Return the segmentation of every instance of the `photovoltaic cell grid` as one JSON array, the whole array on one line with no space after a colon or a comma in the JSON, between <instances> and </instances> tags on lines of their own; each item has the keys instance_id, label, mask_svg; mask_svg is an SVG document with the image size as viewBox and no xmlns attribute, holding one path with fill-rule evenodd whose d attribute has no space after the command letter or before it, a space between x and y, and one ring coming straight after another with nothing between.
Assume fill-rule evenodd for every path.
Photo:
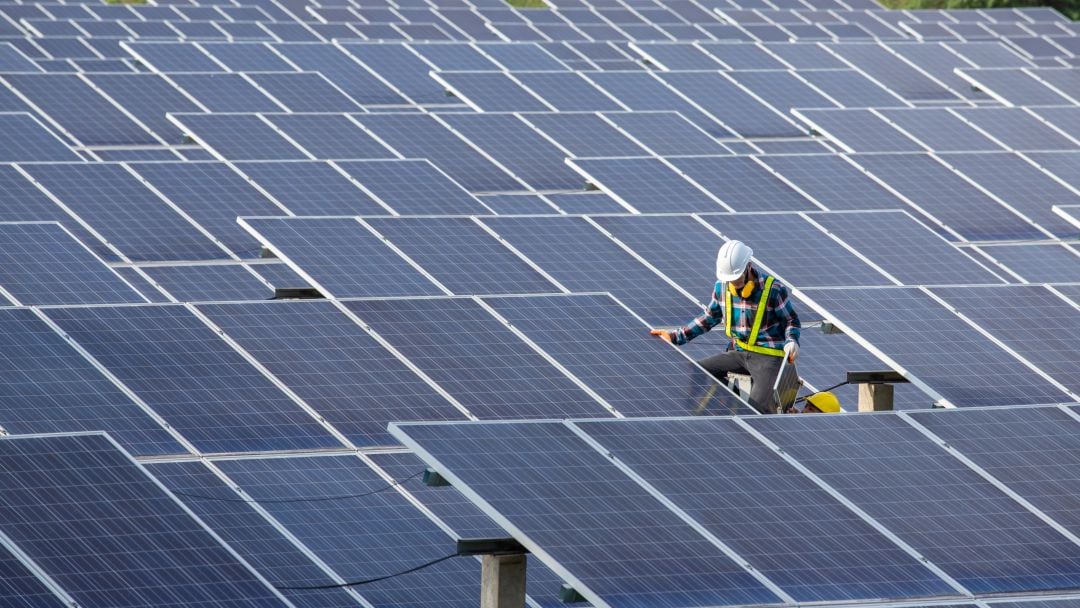
<instances>
[{"instance_id":1,"label":"photovoltaic cell grid","mask_svg":"<svg viewBox=\"0 0 1080 608\"><path fill-rule=\"evenodd\" d=\"M1008 268L1012 273L1029 282L1036 283L1071 282L1080 282L1080 267L1077 263L1080 258L1080 251L1075 247L1059 243L1042 243L1038 244L1015 244L977 247L978 251Z\"/></svg>"},{"instance_id":2,"label":"photovoltaic cell grid","mask_svg":"<svg viewBox=\"0 0 1080 608\"><path fill-rule=\"evenodd\" d=\"M0 147L0 162L41 161L77 161L82 159L66 145L66 144L30 115L23 113L0 113L0 130L6 135L5 140Z\"/></svg>"},{"instance_id":3,"label":"photovoltaic cell grid","mask_svg":"<svg viewBox=\"0 0 1080 608\"><path fill-rule=\"evenodd\" d=\"M238 162L233 165L242 172L256 185L275 199L284 208L299 216L319 216L369 214L386 214L387 210L376 202L345 175L326 162L307 162L284 161L280 162ZM278 206L278 211L263 215L282 215L282 208Z\"/></svg>"},{"instance_id":4,"label":"photovoltaic cell grid","mask_svg":"<svg viewBox=\"0 0 1080 608\"><path fill-rule=\"evenodd\" d=\"M401 215L426 215L439 214L484 215L492 212L481 202L427 160L414 160L386 161L342 161L335 163L339 168L356 180L362 189Z\"/></svg>"},{"instance_id":5,"label":"photovoltaic cell grid","mask_svg":"<svg viewBox=\"0 0 1080 608\"><path fill-rule=\"evenodd\" d=\"M178 302L266 300L274 296L273 290L257 276L239 264L215 264L209 265L157 266L146 266L141 269L157 286L165 290Z\"/></svg>"}]
</instances>

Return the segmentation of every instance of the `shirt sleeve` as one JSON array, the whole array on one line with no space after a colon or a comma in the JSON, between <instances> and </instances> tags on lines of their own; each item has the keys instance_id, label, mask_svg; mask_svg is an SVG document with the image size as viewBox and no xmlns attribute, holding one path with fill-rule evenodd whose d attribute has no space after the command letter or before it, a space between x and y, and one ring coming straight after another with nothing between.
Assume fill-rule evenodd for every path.
<instances>
[{"instance_id":1,"label":"shirt sleeve","mask_svg":"<svg viewBox=\"0 0 1080 608\"><path fill-rule=\"evenodd\" d=\"M776 300L774 304L774 313L784 329L785 342L793 341L799 343L801 329L801 325L797 312L796 314L788 288L784 284L774 285L774 292Z\"/></svg>"},{"instance_id":2,"label":"shirt sleeve","mask_svg":"<svg viewBox=\"0 0 1080 608\"><path fill-rule=\"evenodd\" d=\"M723 322L724 305L723 298L722 283L717 283L715 287L709 304L702 314L685 326L673 331L673 343L680 345L685 344L696 337L701 335Z\"/></svg>"}]
</instances>

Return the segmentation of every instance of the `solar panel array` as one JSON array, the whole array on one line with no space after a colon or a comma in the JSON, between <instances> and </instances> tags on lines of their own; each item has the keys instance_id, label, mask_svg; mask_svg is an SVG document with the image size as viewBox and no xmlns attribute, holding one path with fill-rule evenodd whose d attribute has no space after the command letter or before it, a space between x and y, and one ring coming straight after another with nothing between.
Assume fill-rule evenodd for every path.
<instances>
[{"instance_id":1,"label":"solar panel array","mask_svg":"<svg viewBox=\"0 0 1080 608\"><path fill-rule=\"evenodd\" d=\"M744 415L754 411L694 361L727 347L718 331L678 348L649 337L648 328L686 324L712 296L712 256L727 239L745 239L756 251L755 263L792 287L803 322L803 394L841 382L849 369L895 369L912 381L896 387L896 408L995 406L1011 421L1016 404L1080 402L1073 321L1080 308L1080 28L1050 9L888 11L871 0L550 0L546 9L515 8L499 0L173 0L146 4L0 0L0 384L0 488L0 603L27 606L475 607L480 562L464 557L369 585L302 591L388 575L453 552L455 538L506 535L504 509L479 510L458 488L425 486L417 477L426 465L386 430L397 421L494 421L534 451L578 472L604 517L578 511L574 524L594 545L564 543L569 520L549 528L544 511L577 505L526 459L512 473L552 501L523 505L512 528L538 535L529 566L529 606L556 606L559 583L570 582L599 606L683 606L889 599L920 603L974 601L968 592L1014 594L1075 588L1074 549L1048 531L1050 515L1071 531L1068 513L1036 479L1009 478L1010 455L975 450L964 431L1002 432L979 408L947 440L1031 502L1023 511L965 472L973 518L953 535L927 538L925 532L957 523L852 494L852 470L795 469L726 417L698 436L634 435L624 423L550 424L542 420ZM825 438L847 468L867 461L850 437L874 433L841 416L790 423L798 436ZM1001 553L982 554L976 529L988 504L1015 518ZM776 501L846 514L834 521L772 512ZM907 434L896 443L893 460L934 452ZM1069 427L1072 409L1032 423ZM855 388L837 389L845 410L855 408ZM1031 543L1044 541L1054 557L1031 558ZM754 421L754 432L780 443L766 421ZM915 414L917 425L962 418ZM702 461L725 466L718 486Z\"/></svg>"}]
</instances>

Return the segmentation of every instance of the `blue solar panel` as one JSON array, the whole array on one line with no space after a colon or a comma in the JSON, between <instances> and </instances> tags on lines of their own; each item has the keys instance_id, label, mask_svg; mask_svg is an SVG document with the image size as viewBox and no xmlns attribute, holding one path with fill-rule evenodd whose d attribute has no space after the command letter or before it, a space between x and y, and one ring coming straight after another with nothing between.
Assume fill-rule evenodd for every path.
<instances>
[{"instance_id":1,"label":"blue solar panel","mask_svg":"<svg viewBox=\"0 0 1080 608\"><path fill-rule=\"evenodd\" d=\"M559 418L578 416L602 417L609 415L606 409L560 371L471 299L397 300L350 301L345 305L477 417L484 419Z\"/></svg>"},{"instance_id":2,"label":"blue solar panel","mask_svg":"<svg viewBox=\"0 0 1080 608\"><path fill-rule=\"evenodd\" d=\"M1027 281L1037 283L1070 282L1080 282L1080 251L1065 244L1052 243L1030 244L1005 244L998 246L982 246L977 249L1002 264Z\"/></svg>"},{"instance_id":3,"label":"blue solar panel","mask_svg":"<svg viewBox=\"0 0 1080 608\"><path fill-rule=\"evenodd\" d=\"M940 284L995 284L1003 281L973 259L904 212L883 213L839 213L815 214L810 217L836 237L904 284L913 285Z\"/></svg>"},{"instance_id":4,"label":"blue solar panel","mask_svg":"<svg viewBox=\"0 0 1080 608\"><path fill-rule=\"evenodd\" d=\"M587 75L590 80L617 98L622 104L635 111L676 111L699 128L716 137L731 137L733 132L719 123L715 118L706 114L652 75L645 73L619 72L592 72Z\"/></svg>"},{"instance_id":5,"label":"blue solar panel","mask_svg":"<svg viewBox=\"0 0 1080 608\"><path fill-rule=\"evenodd\" d=\"M659 160L648 158L618 159L574 159L571 164L587 176L589 182L602 189L622 203L642 212L677 212L720 211L726 209L717 200L687 180L679 173Z\"/></svg>"},{"instance_id":6,"label":"blue solar panel","mask_svg":"<svg viewBox=\"0 0 1080 608\"><path fill-rule=\"evenodd\" d=\"M739 71L730 73L730 77L776 109L786 114L793 108L837 108L838 104L825 97L789 72L785 71Z\"/></svg>"},{"instance_id":7,"label":"blue solar panel","mask_svg":"<svg viewBox=\"0 0 1080 608\"><path fill-rule=\"evenodd\" d=\"M443 72L437 74L436 79L446 84L453 97L459 98L479 111L497 112L502 111L543 111L551 109L548 105L512 79L508 73L500 72Z\"/></svg>"},{"instance_id":8,"label":"blue solar panel","mask_svg":"<svg viewBox=\"0 0 1080 608\"><path fill-rule=\"evenodd\" d=\"M275 131L273 127L252 114L183 114L172 117L190 135L220 158L230 160L284 160L307 159L308 155Z\"/></svg>"},{"instance_id":9,"label":"blue solar panel","mask_svg":"<svg viewBox=\"0 0 1080 608\"><path fill-rule=\"evenodd\" d=\"M953 110L1013 150L1076 150L1077 142L1055 130L1035 116L1020 108L958 108Z\"/></svg>"},{"instance_id":10,"label":"blue solar panel","mask_svg":"<svg viewBox=\"0 0 1080 608\"><path fill-rule=\"evenodd\" d=\"M463 71L467 70L486 71L494 71L500 68L473 46L466 44L411 44L407 46L435 65L439 71Z\"/></svg>"},{"instance_id":11,"label":"blue solar panel","mask_svg":"<svg viewBox=\"0 0 1080 608\"><path fill-rule=\"evenodd\" d=\"M709 374L646 332L647 326L607 295L584 295L517 298L484 298L489 305L625 416L722 415L751 413L746 405L723 387ZM602 326L605 330L605 339L596 343L583 343L580 337Z\"/></svg>"},{"instance_id":12,"label":"blue solar panel","mask_svg":"<svg viewBox=\"0 0 1080 608\"><path fill-rule=\"evenodd\" d=\"M267 264L248 265L249 267L262 277L275 288L299 288L310 287L309 282L300 276L285 263L271 263Z\"/></svg>"},{"instance_id":13,"label":"blue solar panel","mask_svg":"<svg viewBox=\"0 0 1080 608\"><path fill-rule=\"evenodd\" d=\"M265 45L257 43L246 44L233 42L223 43L204 43L199 44L207 53L231 70L237 72L266 71L293 71L293 67Z\"/></svg>"},{"instance_id":14,"label":"blue solar panel","mask_svg":"<svg viewBox=\"0 0 1080 608\"><path fill-rule=\"evenodd\" d=\"M659 74L662 79L719 120L727 127L738 134L747 137L805 136L805 131L779 112L767 106L741 89L721 73L672 72Z\"/></svg>"},{"instance_id":15,"label":"blue solar panel","mask_svg":"<svg viewBox=\"0 0 1080 608\"><path fill-rule=\"evenodd\" d=\"M59 124L82 145L161 144L159 140L122 112L75 75L63 74L7 74L2 77L23 96Z\"/></svg>"},{"instance_id":16,"label":"blue solar panel","mask_svg":"<svg viewBox=\"0 0 1080 608\"><path fill-rule=\"evenodd\" d=\"M260 88L293 112L353 112L362 110L361 106L335 86L321 74L315 73L260 73L247 76Z\"/></svg>"},{"instance_id":17,"label":"blue solar panel","mask_svg":"<svg viewBox=\"0 0 1080 608\"><path fill-rule=\"evenodd\" d=\"M228 257L226 251L218 246L119 164L57 164L27 165L26 169L34 179L90 225L110 243L132 260L210 259Z\"/></svg>"},{"instance_id":18,"label":"blue solar panel","mask_svg":"<svg viewBox=\"0 0 1080 608\"><path fill-rule=\"evenodd\" d=\"M737 70L768 69L783 69L787 67L759 46L750 44L728 44L698 43L701 48L724 64L728 69Z\"/></svg>"},{"instance_id":19,"label":"blue solar panel","mask_svg":"<svg viewBox=\"0 0 1080 608\"><path fill-rule=\"evenodd\" d=\"M285 606L273 592L125 454L101 434L74 436L21 438L0 440L0 456L4 464L5 490L0 496L1 530L81 605L137 606L151 604L164 608L228 606Z\"/></svg>"},{"instance_id":20,"label":"blue solar panel","mask_svg":"<svg viewBox=\"0 0 1080 608\"><path fill-rule=\"evenodd\" d=\"M884 109L878 111L888 121L920 141L931 151L940 152L999 151L1003 149L1001 145L987 137L969 125L956 115L943 108L923 108L919 109Z\"/></svg>"},{"instance_id":21,"label":"blue solar panel","mask_svg":"<svg viewBox=\"0 0 1080 608\"><path fill-rule=\"evenodd\" d=\"M1070 136L1074 138L1080 138L1080 106L1076 105L1064 106L1042 108L1038 108L1034 110L1039 116L1045 119L1052 125L1063 131ZM1080 78L1076 84L1080 89ZM1080 97L1080 91L1077 91L1077 96Z\"/></svg>"},{"instance_id":22,"label":"blue solar panel","mask_svg":"<svg viewBox=\"0 0 1080 608\"><path fill-rule=\"evenodd\" d=\"M5 139L0 144L0 162L41 161L77 161L82 159L60 139L29 114L17 113L1 113L0 118L0 132L6 133Z\"/></svg>"},{"instance_id":23,"label":"blue solar panel","mask_svg":"<svg viewBox=\"0 0 1080 608\"><path fill-rule=\"evenodd\" d=\"M883 288L872 293L873 305L867 307L867 294L835 290L804 290L805 295L827 312L827 317L849 328L945 398L959 406L1048 403L1066 400L1068 395L1025 366L1006 351L968 326L947 308L916 288ZM928 338L926 327L934 327L934 338Z\"/></svg>"},{"instance_id":24,"label":"blue solar panel","mask_svg":"<svg viewBox=\"0 0 1080 608\"><path fill-rule=\"evenodd\" d=\"M455 552L454 540L432 522L403 496L392 489L351 500L262 503L265 509L319 558L346 580L368 579L395 573ZM303 499L373 492L386 486L387 482L355 456L279 458L220 461L216 465L256 500L280 500ZM373 605L405 608L474 606L479 593L480 565L476 559L458 558L425 569L420 573L392 578L357 589Z\"/></svg>"},{"instance_id":25,"label":"blue solar panel","mask_svg":"<svg viewBox=\"0 0 1080 608\"><path fill-rule=\"evenodd\" d=\"M896 416L796 416L753 419L749 423L865 511L910 544L975 594L1068 586L1080 573L1080 549L959 461L948 456L943 449ZM903 498L882 488L902 489ZM925 508L934 505L949 504L949 508Z\"/></svg>"},{"instance_id":26,"label":"blue solar panel","mask_svg":"<svg viewBox=\"0 0 1080 608\"><path fill-rule=\"evenodd\" d=\"M596 191L594 192L555 193L544 194L544 198L553 205L568 214L626 213L627 209L605 193Z\"/></svg>"},{"instance_id":27,"label":"blue solar panel","mask_svg":"<svg viewBox=\"0 0 1080 608\"><path fill-rule=\"evenodd\" d=\"M223 163L215 162L179 162L130 164L141 177L215 237L218 241L239 256L253 258L260 254L260 244L236 223L237 216L279 215L284 211L268 199L242 177Z\"/></svg>"},{"instance_id":28,"label":"blue solar panel","mask_svg":"<svg viewBox=\"0 0 1080 608\"><path fill-rule=\"evenodd\" d=\"M129 266L116 266L112 269L121 276L150 302L155 303L162 303L171 301L168 297L151 284L148 278L139 272L135 267Z\"/></svg>"},{"instance_id":29,"label":"blue solar panel","mask_svg":"<svg viewBox=\"0 0 1080 608\"><path fill-rule=\"evenodd\" d=\"M763 162L817 202L832 210L863 209L887 209L905 206L903 202L876 183L858 168L847 162L840 155L771 155L760 157Z\"/></svg>"},{"instance_id":30,"label":"blue solar panel","mask_svg":"<svg viewBox=\"0 0 1080 608\"><path fill-rule=\"evenodd\" d=\"M753 249L755 260L790 286L798 287L823 286L855 286L892 285L892 281L808 222L799 214L765 214L759 215L734 214L702 216L705 220L730 239L743 241ZM786 235L783 239L775 239L776 234ZM797 248L791 243L801 243Z\"/></svg>"},{"instance_id":31,"label":"blue solar panel","mask_svg":"<svg viewBox=\"0 0 1080 608\"><path fill-rule=\"evenodd\" d=\"M548 215L557 213L558 209L550 203L548 198L535 194L515 194L499 194L482 196L480 199L483 204L499 215L511 215L534 214Z\"/></svg>"},{"instance_id":32,"label":"blue solar panel","mask_svg":"<svg viewBox=\"0 0 1080 608\"><path fill-rule=\"evenodd\" d=\"M507 70L513 71L536 70L565 70L566 66L545 50L536 44L519 44L485 43L476 43L477 48Z\"/></svg>"},{"instance_id":33,"label":"blue solar panel","mask_svg":"<svg viewBox=\"0 0 1080 608\"><path fill-rule=\"evenodd\" d=\"M955 53L939 44L929 44L909 41L889 43L888 48L946 86L950 91L964 98L982 101L991 101L986 93L973 89L969 82L959 75L955 70L963 70L970 69L970 63ZM955 40L954 36L949 37Z\"/></svg>"},{"instance_id":34,"label":"blue solar panel","mask_svg":"<svg viewBox=\"0 0 1080 608\"><path fill-rule=\"evenodd\" d=\"M701 260L709 260L723 243L723 239L691 216L681 215L644 216L639 214L618 216L599 216L593 219L602 227L686 291L696 294L702 292L715 281L715 270ZM679 235L675 239L670 235Z\"/></svg>"},{"instance_id":35,"label":"blue solar panel","mask_svg":"<svg viewBox=\"0 0 1080 608\"><path fill-rule=\"evenodd\" d=\"M266 95L240 74L210 73L206 74L168 74L169 78L210 112L279 112L287 109Z\"/></svg>"},{"instance_id":36,"label":"blue solar panel","mask_svg":"<svg viewBox=\"0 0 1080 608\"><path fill-rule=\"evenodd\" d=\"M394 420L461 420L466 417L353 321L329 302L279 302L281 303L202 305L198 306L212 321L329 422L358 445L390 445L397 442L385 433L387 423Z\"/></svg>"},{"instance_id":37,"label":"blue solar panel","mask_svg":"<svg viewBox=\"0 0 1080 608\"><path fill-rule=\"evenodd\" d=\"M1073 305L1041 286L1016 285L1012 286L933 288L935 293L982 328L1075 393L1080 393L1080 378L1075 363L1075 352L1072 345L1080 335L1073 322L1077 312ZM1040 334L1053 336L1052 340L1033 341L1031 336Z\"/></svg>"},{"instance_id":38,"label":"blue solar panel","mask_svg":"<svg viewBox=\"0 0 1080 608\"><path fill-rule=\"evenodd\" d=\"M166 266L146 266L141 270L178 302L257 300L270 299L274 294L273 290L254 274L241 265L214 265Z\"/></svg>"},{"instance_id":39,"label":"blue solar panel","mask_svg":"<svg viewBox=\"0 0 1080 608\"><path fill-rule=\"evenodd\" d=\"M798 75L846 108L903 106L907 104L899 96L855 70L800 70Z\"/></svg>"},{"instance_id":40,"label":"blue solar panel","mask_svg":"<svg viewBox=\"0 0 1080 608\"><path fill-rule=\"evenodd\" d=\"M775 176L764 166L745 156L722 156L718 157L699 157L674 160L676 167L692 180L699 184L735 211L794 211L819 209L814 204Z\"/></svg>"},{"instance_id":41,"label":"blue solar panel","mask_svg":"<svg viewBox=\"0 0 1080 608\"><path fill-rule=\"evenodd\" d=\"M510 191L522 189L522 184L482 155L428 115L416 114L378 114L359 117L360 121L378 137L398 152L409 158L426 158L472 192L487 191Z\"/></svg>"},{"instance_id":42,"label":"blue solar panel","mask_svg":"<svg viewBox=\"0 0 1080 608\"><path fill-rule=\"evenodd\" d=\"M171 112L199 112L201 108L197 106L172 85L159 76L146 74L97 74L87 77L91 82L138 119L164 141L171 144L179 144L182 140L182 134L176 126L165 118L165 114Z\"/></svg>"},{"instance_id":43,"label":"blue solar panel","mask_svg":"<svg viewBox=\"0 0 1080 608\"><path fill-rule=\"evenodd\" d=\"M1076 188L1080 188L1080 154L1075 153L1057 152L1055 153L1030 153L1024 155L1033 160L1039 165L1050 172L1059 179Z\"/></svg>"},{"instance_id":44,"label":"blue solar panel","mask_svg":"<svg viewBox=\"0 0 1080 608\"><path fill-rule=\"evenodd\" d=\"M66 604L46 587L43 582L6 548L2 548L0 552L0 599L12 606L31 606L37 608L63 608Z\"/></svg>"},{"instance_id":45,"label":"blue solar panel","mask_svg":"<svg viewBox=\"0 0 1080 608\"><path fill-rule=\"evenodd\" d=\"M468 218L394 218L365 220L368 224L429 273L453 294L460 295L550 293L560 291L557 287L487 232L479 224Z\"/></svg>"},{"instance_id":46,"label":"blue solar panel","mask_svg":"<svg viewBox=\"0 0 1080 608\"><path fill-rule=\"evenodd\" d=\"M985 91L1004 103L1021 106L1032 105L1058 105L1074 103L1071 99L1051 89L1023 69L995 69L965 69L960 72L980 90Z\"/></svg>"},{"instance_id":47,"label":"blue solar panel","mask_svg":"<svg viewBox=\"0 0 1080 608\"><path fill-rule=\"evenodd\" d=\"M160 72L220 72L225 70L222 66L193 44L172 42L123 42L123 46L128 49L144 64ZM166 30L175 38L176 30Z\"/></svg>"},{"instance_id":48,"label":"blue solar panel","mask_svg":"<svg viewBox=\"0 0 1080 608\"><path fill-rule=\"evenodd\" d=\"M663 70L718 70L726 67L711 56L694 45L685 43L671 44L659 43L655 44L631 44L630 48L639 54L656 67Z\"/></svg>"},{"instance_id":49,"label":"blue solar panel","mask_svg":"<svg viewBox=\"0 0 1080 608\"><path fill-rule=\"evenodd\" d=\"M359 103L381 105L406 103L405 99L370 71L336 46L323 44L283 44L273 46L277 51L304 70L318 71Z\"/></svg>"},{"instance_id":50,"label":"blue solar panel","mask_svg":"<svg viewBox=\"0 0 1080 608\"><path fill-rule=\"evenodd\" d=\"M935 101L954 100L959 99L956 95L928 76L878 44L829 44L828 48L844 60L908 100Z\"/></svg>"},{"instance_id":51,"label":"blue solar panel","mask_svg":"<svg viewBox=\"0 0 1080 608\"><path fill-rule=\"evenodd\" d=\"M392 161L347 161L335 163L357 181L365 191L402 215L451 214L486 214L491 212L475 198L427 160L396 160Z\"/></svg>"},{"instance_id":52,"label":"blue solar panel","mask_svg":"<svg viewBox=\"0 0 1080 608\"><path fill-rule=\"evenodd\" d=\"M244 221L280 257L288 261L293 268L303 270L302 276L309 277L324 295L338 297L420 296L440 293L434 284L376 236L353 218L263 218Z\"/></svg>"},{"instance_id":53,"label":"blue solar panel","mask_svg":"<svg viewBox=\"0 0 1080 608\"><path fill-rule=\"evenodd\" d=\"M549 564L558 564L580 581L583 592L616 606L652 606L663 607L749 603L774 603L777 599L727 556L617 468L608 457L578 438L571 430L559 423L433 426L407 426L396 430L423 448L424 460L438 463L439 471L453 474L468 491L481 498L488 509L500 514L521 541ZM568 538L589 538L589 542L568 542ZM548 491L553 482L558 484L559 492Z\"/></svg>"},{"instance_id":54,"label":"blue solar panel","mask_svg":"<svg viewBox=\"0 0 1080 608\"><path fill-rule=\"evenodd\" d=\"M272 114L264 117L313 156L319 159L370 159L395 158L394 154L388 149L362 130L345 115L337 114Z\"/></svg>"},{"instance_id":55,"label":"blue solar panel","mask_svg":"<svg viewBox=\"0 0 1080 608\"><path fill-rule=\"evenodd\" d=\"M709 135L675 112L618 112L604 114L605 117L647 148L659 155L716 155L725 154L726 150Z\"/></svg>"},{"instance_id":56,"label":"blue solar panel","mask_svg":"<svg viewBox=\"0 0 1080 608\"><path fill-rule=\"evenodd\" d=\"M266 519L252 507L235 501L244 500L205 464L198 462L178 462L174 463L152 463L148 467L151 473L171 490L180 494L179 498L245 559L255 567L274 585L287 586L306 586L327 584L328 575ZM346 590L325 590L321 591L283 591L287 598L299 608L347 608L357 606L356 601ZM208 499L184 494L213 497Z\"/></svg>"},{"instance_id":57,"label":"blue solar panel","mask_svg":"<svg viewBox=\"0 0 1080 608\"><path fill-rule=\"evenodd\" d=\"M614 100L578 73L568 72L518 72L513 75L522 83L559 111L616 111L626 109L623 105Z\"/></svg>"},{"instance_id":58,"label":"blue solar panel","mask_svg":"<svg viewBox=\"0 0 1080 608\"><path fill-rule=\"evenodd\" d=\"M126 303L146 302L141 295L123 280L61 226L54 223L0 223L0 287L12 302L23 305Z\"/></svg>"},{"instance_id":59,"label":"blue solar panel","mask_svg":"<svg viewBox=\"0 0 1080 608\"><path fill-rule=\"evenodd\" d=\"M340 447L339 443L309 414L282 392L192 313L180 306L150 305L137 307L50 308L48 316L195 446L204 452L236 452Z\"/></svg>"},{"instance_id":60,"label":"blue solar panel","mask_svg":"<svg viewBox=\"0 0 1080 608\"><path fill-rule=\"evenodd\" d=\"M373 71L409 99L418 104L442 104L449 103L441 86L428 75L432 67L402 44L374 43L350 43L340 45L343 50Z\"/></svg>"},{"instance_id":61,"label":"blue solar panel","mask_svg":"<svg viewBox=\"0 0 1080 608\"><path fill-rule=\"evenodd\" d=\"M695 313L693 300L662 281L655 273L586 221L572 217L530 218L491 218L482 221L572 292L609 292L649 323L656 325L682 324ZM582 264L582 260L588 260L589 264Z\"/></svg>"},{"instance_id":62,"label":"blue solar panel","mask_svg":"<svg viewBox=\"0 0 1080 608\"><path fill-rule=\"evenodd\" d=\"M568 151L571 155L579 157L602 157L641 156L649 153L598 115L590 113L532 113L522 116L525 120Z\"/></svg>"},{"instance_id":63,"label":"blue solar panel","mask_svg":"<svg viewBox=\"0 0 1080 608\"><path fill-rule=\"evenodd\" d=\"M350 179L325 162L238 162L235 166L280 203L294 213L304 216L348 215L371 214L379 215L386 214L387 210L373 200ZM278 212L260 215L282 215Z\"/></svg>"},{"instance_id":64,"label":"blue solar panel","mask_svg":"<svg viewBox=\"0 0 1080 608\"><path fill-rule=\"evenodd\" d=\"M799 601L951 595L956 592L932 572L745 431L728 420L692 421L653 421L585 422L583 430L703 525ZM829 568L793 568L791 564L813 564L826 559Z\"/></svg>"},{"instance_id":65,"label":"blue solar panel","mask_svg":"<svg viewBox=\"0 0 1080 608\"><path fill-rule=\"evenodd\" d=\"M830 138L846 151L853 152L913 152L924 151L923 147L903 134L870 110L862 109L846 109L836 110L813 109L798 111L797 115L815 131Z\"/></svg>"},{"instance_id":66,"label":"blue solar panel","mask_svg":"<svg viewBox=\"0 0 1080 608\"><path fill-rule=\"evenodd\" d=\"M925 212L959 233L964 238L976 240L1044 238L1045 234L967 182L930 156L889 154L881 155L863 155L853 157L856 162L882 180Z\"/></svg>"},{"instance_id":67,"label":"blue solar panel","mask_svg":"<svg viewBox=\"0 0 1080 608\"><path fill-rule=\"evenodd\" d=\"M520 179L536 189L573 189L581 186L580 176L563 162L567 155L541 136L513 115L480 113L472 114L459 113L455 114L443 114L440 118L456 131L486 152Z\"/></svg>"}]
</instances>

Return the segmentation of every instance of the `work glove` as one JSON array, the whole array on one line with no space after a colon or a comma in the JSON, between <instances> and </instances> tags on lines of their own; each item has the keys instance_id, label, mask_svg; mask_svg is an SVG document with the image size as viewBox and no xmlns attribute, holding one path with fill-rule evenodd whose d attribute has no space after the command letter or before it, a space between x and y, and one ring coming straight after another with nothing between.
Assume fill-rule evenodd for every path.
<instances>
[{"instance_id":1,"label":"work glove","mask_svg":"<svg viewBox=\"0 0 1080 608\"><path fill-rule=\"evenodd\" d=\"M659 329L652 329L649 334L659 336L664 340L670 343L674 343L675 339L673 332L667 330Z\"/></svg>"},{"instance_id":2,"label":"work glove","mask_svg":"<svg viewBox=\"0 0 1080 608\"><path fill-rule=\"evenodd\" d=\"M784 346L783 350L785 355L788 359L789 363L795 363L799 355L799 344L794 341L788 341Z\"/></svg>"}]
</instances>

